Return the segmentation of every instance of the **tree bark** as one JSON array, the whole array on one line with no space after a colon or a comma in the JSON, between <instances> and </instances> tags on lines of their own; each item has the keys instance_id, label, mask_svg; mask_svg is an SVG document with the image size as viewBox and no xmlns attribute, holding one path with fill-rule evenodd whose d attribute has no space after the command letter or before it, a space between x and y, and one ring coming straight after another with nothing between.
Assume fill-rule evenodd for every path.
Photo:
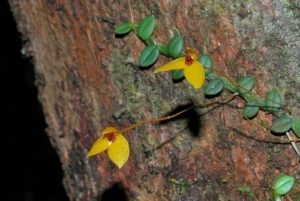
<instances>
[{"instance_id":1,"label":"tree bark","mask_svg":"<svg viewBox=\"0 0 300 201\"><path fill-rule=\"evenodd\" d=\"M36 83L48 126L47 132L60 158L64 172L64 185L71 200L94 200L105 199L109 190L121 189L129 200L248 200L250 195L238 191L239 186L250 186L254 191L256 200L272 200L272 186L276 177L282 173L295 175L299 169L298 159L290 144L275 144L266 141L278 141L288 140L283 136L275 136L261 126L254 120L250 121L243 118L239 109L243 102L239 97L227 105L215 108L198 108L179 118L162 123L148 124L125 133L131 148L130 158L126 165L120 170L110 162L106 154L87 159L86 154L99 135L100 131L106 127L113 126L121 129L141 119L164 116L188 104L208 103L217 100L225 100L230 94L225 92L219 97L208 99L203 95L203 90L195 90L185 81L174 84L169 73L153 74L153 68L141 70L138 65L138 57L145 45L132 33L120 39L114 35L115 25L130 21L136 23L145 16L153 14L156 18L156 29L154 34L160 42L166 42L179 30L185 40L185 45L211 54L217 67L235 80L246 74L256 77L255 91L263 97L269 89L278 88L293 116L300 116L300 95L299 88L300 80L299 61L300 37L299 33L300 17L299 3L295 0L279 1L263 0L249 1L239 0L228 2L224 0L182 1L163 1L131 0L125 1L87 0L41 0L29 1L9 0L13 12L24 41L23 53L32 59L35 65ZM161 55L154 68L171 60ZM270 123L271 115L260 112L258 117ZM189 184L183 185L186 180Z\"/></svg>"}]
</instances>

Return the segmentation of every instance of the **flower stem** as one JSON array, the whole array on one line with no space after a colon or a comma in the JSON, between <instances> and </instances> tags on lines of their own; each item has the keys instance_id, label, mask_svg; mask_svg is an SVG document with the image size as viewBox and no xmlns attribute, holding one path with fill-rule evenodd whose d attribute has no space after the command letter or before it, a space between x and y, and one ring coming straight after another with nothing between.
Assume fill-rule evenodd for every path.
<instances>
[{"instance_id":1,"label":"flower stem","mask_svg":"<svg viewBox=\"0 0 300 201\"><path fill-rule=\"evenodd\" d=\"M211 106L217 104L222 105L226 104L234 99L234 98L239 94L235 93L227 99L223 101L216 101L206 104L200 105L202 104L195 105L181 111L175 114L164 117L156 118L152 118L139 121L137 123L133 124L126 128L120 131L120 133L123 133L127 131L135 128L147 123L151 123L164 121L169 120L178 116L192 109L197 107L202 108Z\"/></svg>"}]
</instances>

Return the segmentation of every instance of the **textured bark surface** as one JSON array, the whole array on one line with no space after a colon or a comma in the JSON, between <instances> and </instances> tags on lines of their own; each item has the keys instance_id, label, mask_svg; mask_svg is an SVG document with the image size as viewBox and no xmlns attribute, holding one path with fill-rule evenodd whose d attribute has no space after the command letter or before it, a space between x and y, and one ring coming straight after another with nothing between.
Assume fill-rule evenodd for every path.
<instances>
[{"instance_id":1,"label":"textured bark surface","mask_svg":"<svg viewBox=\"0 0 300 201\"><path fill-rule=\"evenodd\" d=\"M272 182L281 173L296 175L299 168L297 157L289 144L272 144L264 141L279 141L287 139L283 136L275 136L252 121L247 121L242 118L241 111L233 106L244 104L242 100L238 99L228 105L208 111L212 108L197 109L181 118L162 124L148 124L125 134L131 146L131 154L128 162L120 171L111 163L105 153L89 159L84 158L102 129L108 126L123 128L136 121L147 118L164 116L182 105L204 103L215 100L205 98L202 90L195 90L185 81L173 84L169 73L153 74L153 69L141 70L138 66L138 55L145 46L132 34L122 38L116 38L113 32L116 25L128 21L137 22L145 16L152 14L158 19L155 34L160 42L166 42L178 29L184 37L187 45L200 50L205 50L212 55L216 65L234 78L247 74L255 76L257 80L255 87L257 93L263 95L271 88L278 88L294 115L300 117L300 73L299 69L300 29L300 4L294 0L247 0L237 0L229 2L224 0L182 1L154 1L140 0L136 1L76 0L39 0L29 1L9 0L21 33L25 42L22 52L26 55L32 57L36 68L36 82L48 125L48 133L53 145L59 154L64 172L64 183L71 200L99 200L107 189L121 186L129 200L151 200L155 201L172 200L250 200L249 195L240 193L237 188L243 185L251 186L257 200L272 200ZM168 180L172 179L196 181L184 189ZM260 112L260 119L270 122L271 116ZM156 67L170 60L161 56ZM218 99L223 100L230 95L225 92Z\"/></svg>"}]
</instances>

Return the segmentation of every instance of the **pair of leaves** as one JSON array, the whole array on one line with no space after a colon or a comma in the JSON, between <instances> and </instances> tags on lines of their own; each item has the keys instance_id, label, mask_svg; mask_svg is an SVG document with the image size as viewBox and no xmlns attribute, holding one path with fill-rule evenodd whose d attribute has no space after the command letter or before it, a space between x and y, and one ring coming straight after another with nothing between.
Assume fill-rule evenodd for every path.
<instances>
[{"instance_id":1,"label":"pair of leaves","mask_svg":"<svg viewBox=\"0 0 300 201\"><path fill-rule=\"evenodd\" d=\"M159 55L159 47L156 45L150 44L142 51L139 58L139 62L141 67L147 67L151 65L158 59ZM137 30L137 34L142 40L147 41L151 36L154 30L155 24L155 19L153 15L152 16L148 16L141 20L138 25Z\"/></svg>"},{"instance_id":2,"label":"pair of leaves","mask_svg":"<svg viewBox=\"0 0 300 201\"><path fill-rule=\"evenodd\" d=\"M153 32L155 25L155 19L153 15L152 16L148 16L142 19L138 24L136 30L137 34L141 39L145 41L149 39L151 36ZM115 33L120 35L121 34L126 34L132 30L134 30L136 26L131 23L125 23L120 25L115 29Z\"/></svg>"},{"instance_id":3,"label":"pair of leaves","mask_svg":"<svg viewBox=\"0 0 300 201\"><path fill-rule=\"evenodd\" d=\"M132 30L135 30L137 34L142 40L147 41L151 36L154 30L155 24L155 19L153 15L152 16L148 16L141 20L137 26L136 30L135 28L135 27L136 26L131 23L125 23L119 26L115 29L115 33L118 34L126 34ZM157 45L148 45L141 53L139 58L139 62L142 67L146 67L151 65L156 61L159 56L159 49Z\"/></svg>"},{"instance_id":4,"label":"pair of leaves","mask_svg":"<svg viewBox=\"0 0 300 201\"><path fill-rule=\"evenodd\" d=\"M145 67L147 67L153 64L158 59L160 52L160 50L168 54L168 56L170 56L174 58L177 58L182 55L183 45L183 38L180 36L174 36L170 41L167 46L165 45L150 45L145 48L141 53L139 59L140 66Z\"/></svg>"},{"instance_id":5,"label":"pair of leaves","mask_svg":"<svg viewBox=\"0 0 300 201\"><path fill-rule=\"evenodd\" d=\"M281 96L277 90L273 89L267 93L265 100L265 105L261 108L264 109L266 111L273 113L278 112L281 108L282 104L282 100ZM290 130L292 126L293 120L291 119L289 114L285 113L276 119L272 122L271 131L275 132L276 133L284 133Z\"/></svg>"},{"instance_id":6,"label":"pair of leaves","mask_svg":"<svg viewBox=\"0 0 300 201\"><path fill-rule=\"evenodd\" d=\"M157 45L148 45L141 53L139 58L139 62L141 67L147 67L151 65L158 59L159 55L159 49ZM154 30L155 24L155 19L153 15L151 16L146 17L139 22L137 29L137 34L142 40L147 41L151 36Z\"/></svg>"},{"instance_id":7,"label":"pair of leaves","mask_svg":"<svg viewBox=\"0 0 300 201\"><path fill-rule=\"evenodd\" d=\"M231 85L228 84L228 87L232 93L237 91L240 95L244 97L247 102L244 108L243 109L242 113L245 118L250 119L256 116L259 110L258 104L256 102L252 96L251 93L248 93L252 90L255 80L255 79L251 77L246 75L247 76L244 76L237 81L238 86L236 88L233 84Z\"/></svg>"}]
</instances>

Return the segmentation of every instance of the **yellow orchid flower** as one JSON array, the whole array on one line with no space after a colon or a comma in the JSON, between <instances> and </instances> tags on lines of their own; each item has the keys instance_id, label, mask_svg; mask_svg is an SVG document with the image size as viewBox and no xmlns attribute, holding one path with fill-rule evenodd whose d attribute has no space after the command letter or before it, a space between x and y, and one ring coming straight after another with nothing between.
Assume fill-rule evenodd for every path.
<instances>
[{"instance_id":1,"label":"yellow orchid flower","mask_svg":"<svg viewBox=\"0 0 300 201\"><path fill-rule=\"evenodd\" d=\"M155 70L154 73L173 70L180 70L182 69L184 74L187 81L191 83L196 89L201 88L205 80L205 71L202 65L198 60L198 54L194 49L190 48L186 48L188 54L184 57L181 57L162 66Z\"/></svg>"},{"instance_id":2,"label":"yellow orchid flower","mask_svg":"<svg viewBox=\"0 0 300 201\"><path fill-rule=\"evenodd\" d=\"M97 140L93 145L89 152L88 151L87 157L90 157L102 152L108 150L108 155L111 161L119 167L120 170L123 166L124 166L128 159L130 151L129 145L127 140L122 134L122 133L140 126L146 123L160 122L161 121L169 120L178 116L196 107L192 106L177 113L169 116L164 117L156 118L145 119L138 122L127 127L120 131L117 129L113 127L108 127L103 130L100 137Z\"/></svg>"},{"instance_id":3,"label":"yellow orchid flower","mask_svg":"<svg viewBox=\"0 0 300 201\"><path fill-rule=\"evenodd\" d=\"M112 127L106 127L102 132L100 137L94 144L89 152L87 156L90 157L96 154L103 152L107 150L110 160L120 169L124 166L127 161L129 157L130 150L129 145L127 140L116 128Z\"/></svg>"}]
</instances>

